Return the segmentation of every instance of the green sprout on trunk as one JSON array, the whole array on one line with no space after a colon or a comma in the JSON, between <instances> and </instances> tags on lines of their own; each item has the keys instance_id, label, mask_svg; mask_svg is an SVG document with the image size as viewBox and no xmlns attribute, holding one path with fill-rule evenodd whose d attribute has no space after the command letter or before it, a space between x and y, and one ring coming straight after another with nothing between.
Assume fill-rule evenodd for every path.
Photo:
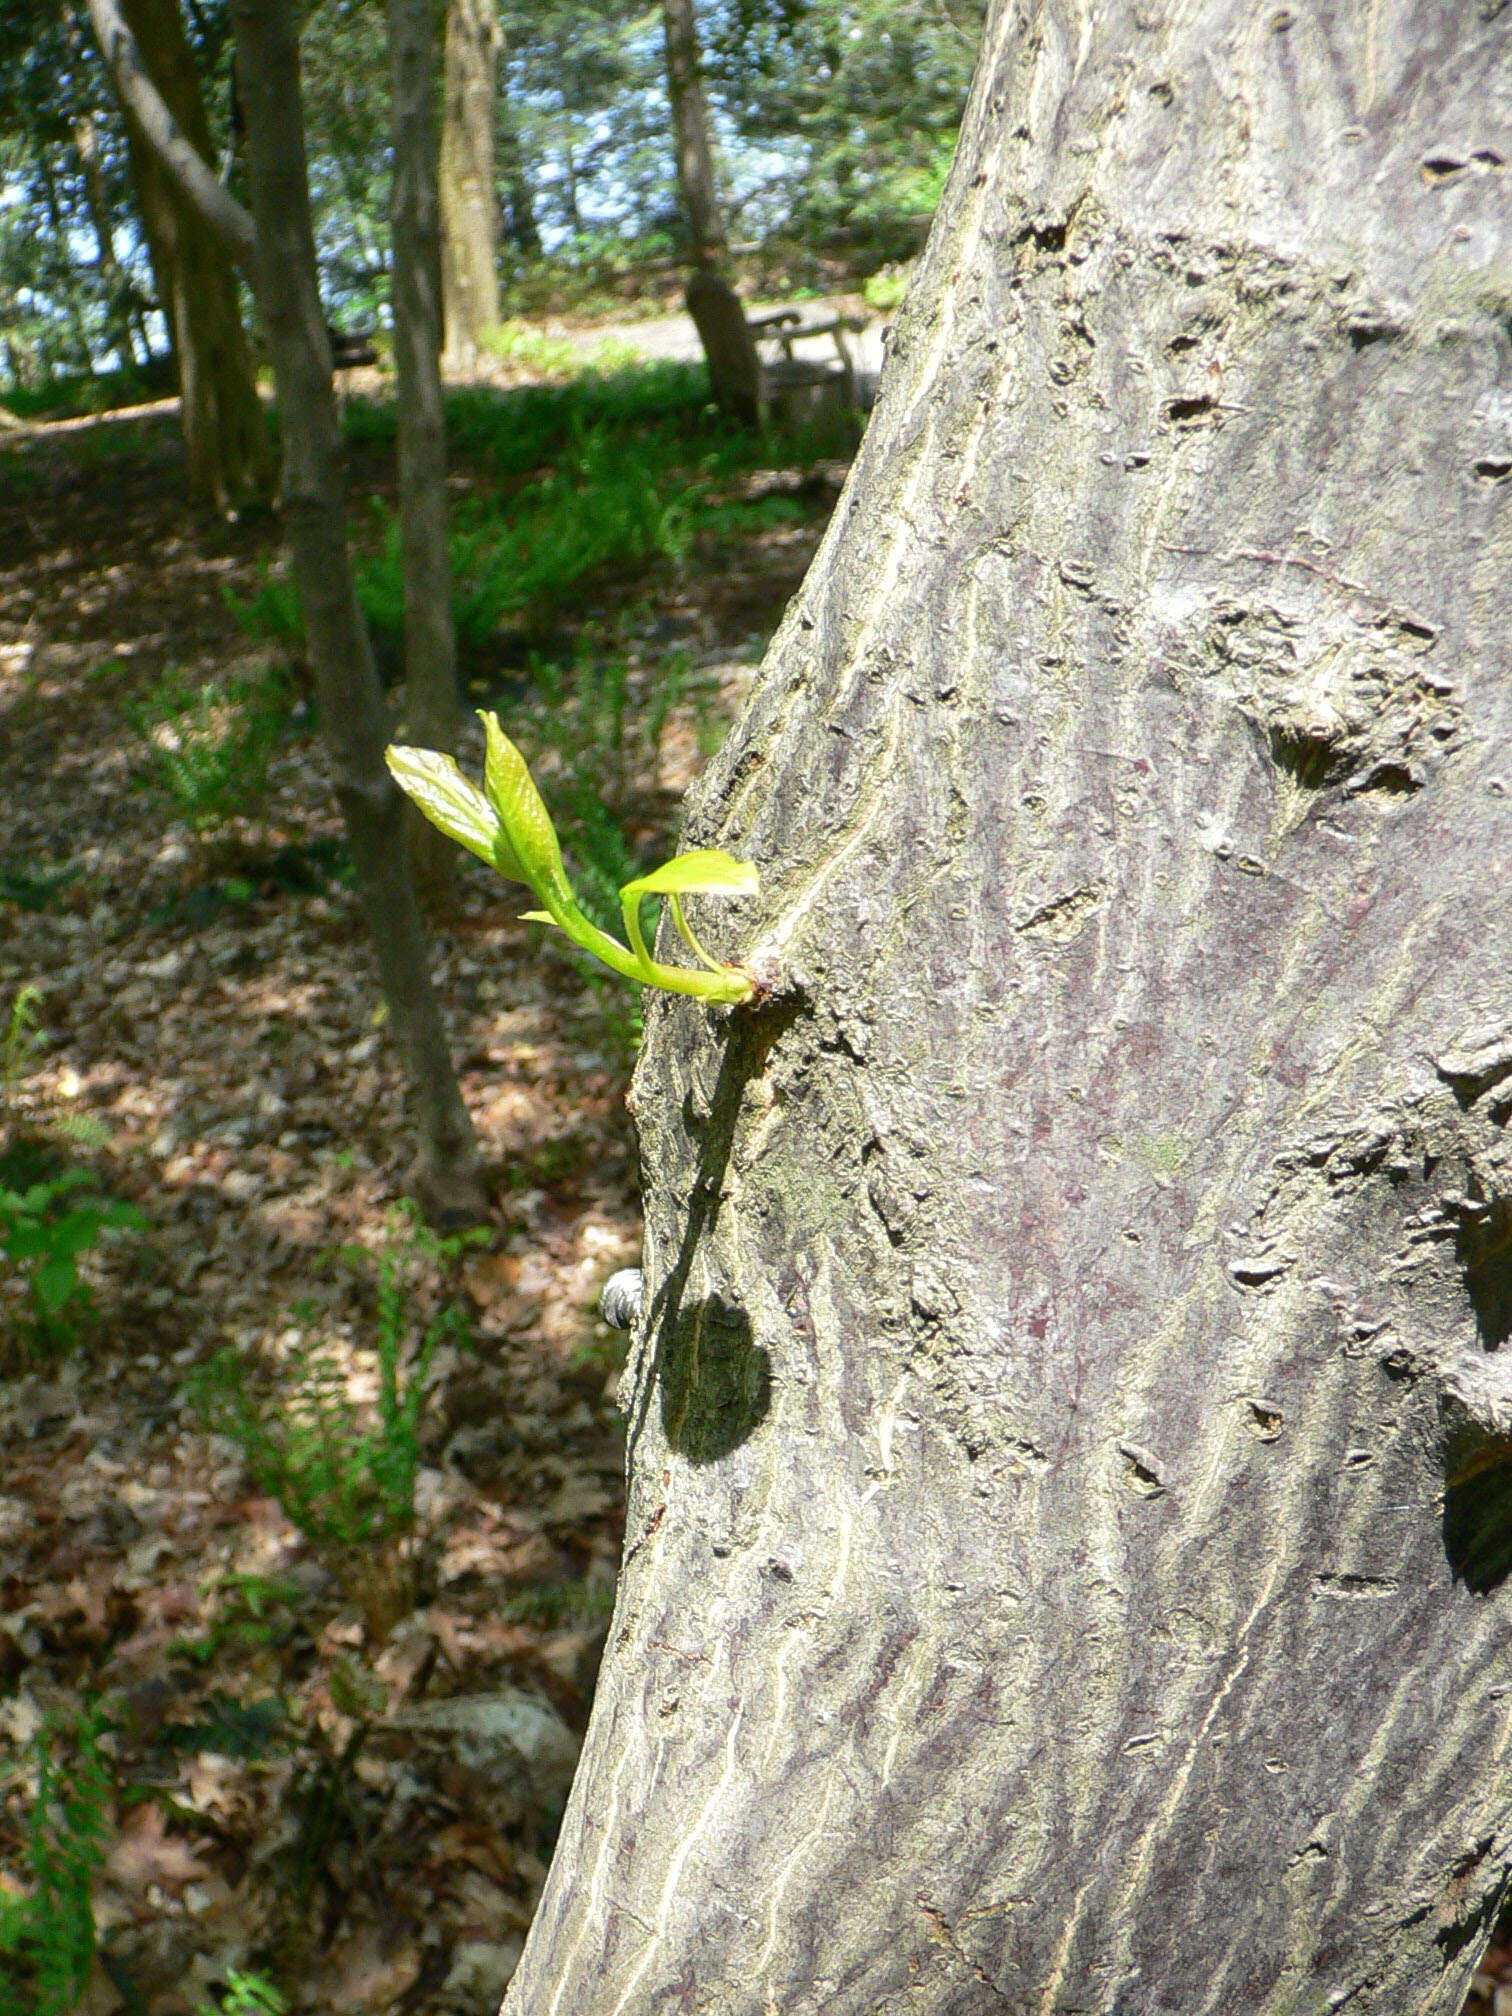
<instances>
[{"instance_id":1,"label":"green sprout on trunk","mask_svg":"<svg viewBox=\"0 0 1512 2016\"><path fill-rule=\"evenodd\" d=\"M620 890L628 947L594 925L583 913L566 874L557 834L523 756L502 730L495 714L481 713L486 735L484 790L472 785L450 755L396 744L386 750L387 765L401 789L432 824L508 878L528 886L543 907L523 914L529 920L550 924L629 981L715 1003L738 1004L751 1000L756 989L749 973L714 960L696 938L685 916L682 899L689 894L752 896L759 889L756 869L718 849L689 851ZM697 969L670 967L653 959L646 946L638 913L643 897L665 896L675 928L699 964Z\"/></svg>"}]
</instances>

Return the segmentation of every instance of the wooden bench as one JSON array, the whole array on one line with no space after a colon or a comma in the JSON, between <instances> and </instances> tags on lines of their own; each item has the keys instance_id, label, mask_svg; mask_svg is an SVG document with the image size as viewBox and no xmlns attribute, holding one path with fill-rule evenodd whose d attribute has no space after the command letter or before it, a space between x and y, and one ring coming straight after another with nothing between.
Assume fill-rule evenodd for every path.
<instances>
[{"instance_id":1,"label":"wooden bench","mask_svg":"<svg viewBox=\"0 0 1512 2016\"><path fill-rule=\"evenodd\" d=\"M372 331L342 331L328 324L326 332L331 351L333 371L338 371L377 364L378 353L371 340Z\"/></svg>"},{"instance_id":2,"label":"wooden bench","mask_svg":"<svg viewBox=\"0 0 1512 2016\"><path fill-rule=\"evenodd\" d=\"M692 275L684 297L705 351L714 402L743 421L765 427L774 416L788 424L837 405L847 409L856 406L856 373L847 337L857 326L842 315L830 314L808 319L796 308L777 308L749 317L728 281L703 267ZM796 356L795 345L816 338L830 338L837 354L835 359Z\"/></svg>"}]
</instances>

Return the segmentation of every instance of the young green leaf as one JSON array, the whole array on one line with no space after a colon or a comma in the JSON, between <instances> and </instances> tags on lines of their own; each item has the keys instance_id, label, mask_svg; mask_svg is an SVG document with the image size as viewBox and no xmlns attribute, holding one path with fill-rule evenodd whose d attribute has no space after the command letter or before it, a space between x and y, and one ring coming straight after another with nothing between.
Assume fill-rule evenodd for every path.
<instances>
[{"instance_id":1,"label":"young green leaf","mask_svg":"<svg viewBox=\"0 0 1512 2016\"><path fill-rule=\"evenodd\" d=\"M503 732L495 713L480 711L486 735L485 788L490 803L501 821L525 879L541 898L571 899L571 891L564 872L560 845L549 814L520 751Z\"/></svg>"},{"instance_id":2,"label":"young green leaf","mask_svg":"<svg viewBox=\"0 0 1512 2016\"><path fill-rule=\"evenodd\" d=\"M524 913L526 920L550 923L625 979L714 1003L735 1005L752 999L755 987L747 972L715 961L697 941L682 911L684 893L747 895L758 893L756 869L718 849L694 850L624 887L621 895L631 950L597 927L582 911L566 875L560 845L549 814L520 751L504 733L495 714L483 712L486 743L484 793L469 783L449 755L396 745L385 753L397 782L432 823L508 877L526 883L546 908ZM642 897L665 895L677 930L706 971L664 966L652 959L644 943L638 911Z\"/></svg>"},{"instance_id":3,"label":"young green leaf","mask_svg":"<svg viewBox=\"0 0 1512 2016\"><path fill-rule=\"evenodd\" d=\"M685 894L754 895L760 891L757 870L750 864L736 859L722 849L701 849L679 855L643 877L624 885L622 896L634 899L657 894Z\"/></svg>"},{"instance_id":4,"label":"young green leaf","mask_svg":"<svg viewBox=\"0 0 1512 2016\"><path fill-rule=\"evenodd\" d=\"M518 880L528 880L514 859L506 831L489 800L463 776L451 755L416 747L392 744L385 752L386 764L400 787L432 825L504 874Z\"/></svg>"},{"instance_id":5,"label":"young green leaf","mask_svg":"<svg viewBox=\"0 0 1512 2016\"><path fill-rule=\"evenodd\" d=\"M620 893L627 933L642 964L651 964L640 929L639 907L644 896L666 895L676 930L701 964L716 975L728 975L732 970L713 958L696 937L683 911L681 899L683 894L749 895L758 893L759 883L756 868L719 849L702 849L680 855L645 876L623 886Z\"/></svg>"}]
</instances>

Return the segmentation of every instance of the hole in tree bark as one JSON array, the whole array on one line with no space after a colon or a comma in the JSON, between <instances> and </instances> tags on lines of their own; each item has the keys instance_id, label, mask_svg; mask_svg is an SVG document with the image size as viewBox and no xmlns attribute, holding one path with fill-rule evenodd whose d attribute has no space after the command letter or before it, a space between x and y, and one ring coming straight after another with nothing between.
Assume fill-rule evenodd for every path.
<instances>
[{"instance_id":1,"label":"hole in tree bark","mask_svg":"<svg viewBox=\"0 0 1512 2016\"><path fill-rule=\"evenodd\" d=\"M1464 1205L1455 1230L1456 1253L1463 1271L1466 1291L1473 1306L1481 1348L1497 1352L1512 1336L1512 1199L1496 1198L1492 1200L1472 1200Z\"/></svg>"},{"instance_id":2,"label":"hole in tree bark","mask_svg":"<svg viewBox=\"0 0 1512 2016\"><path fill-rule=\"evenodd\" d=\"M1037 249L1043 252L1057 253L1065 250L1069 219L1057 223L1041 225L1030 225L1021 236L1021 240L1033 243Z\"/></svg>"},{"instance_id":3,"label":"hole in tree bark","mask_svg":"<svg viewBox=\"0 0 1512 2016\"><path fill-rule=\"evenodd\" d=\"M1178 425L1195 425L1202 424L1216 417L1218 401L1210 395L1203 394L1187 397L1179 397L1168 400L1163 408L1164 416L1169 422Z\"/></svg>"},{"instance_id":4,"label":"hole in tree bark","mask_svg":"<svg viewBox=\"0 0 1512 2016\"><path fill-rule=\"evenodd\" d=\"M1304 728L1272 723L1268 736L1271 756L1277 767L1285 771L1307 789L1317 790L1349 772L1350 759L1340 748L1336 737L1323 733L1310 733Z\"/></svg>"},{"instance_id":5,"label":"hole in tree bark","mask_svg":"<svg viewBox=\"0 0 1512 2016\"><path fill-rule=\"evenodd\" d=\"M1387 762L1376 765L1354 788L1359 792L1376 791L1392 796L1409 796L1421 788L1419 781L1405 765Z\"/></svg>"},{"instance_id":6,"label":"hole in tree bark","mask_svg":"<svg viewBox=\"0 0 1512 2016\"><path fill-rule=\"evenodd\" d=\"M1391 341L1403 334L1401 325L1389 317L1363 312L1350 318L1346 325L1346 332L1353 349L1358 351L1376 343Z\"/></svg>"},{"instance_id":7,"label":"hole in tree bark","mask_svg":"<svg viewBox=\"0 0 1512 2016\"><path fill-rule=\"evenodd\" d=\"M1442 1527L1445 1551L1455 1577L1477 1594L1488 1595L1503 1583L1512 1569L1512 1445L1471 1426L1453 1431L1445 1445L1445 1485Z\"/></svg>"}]
</instances>

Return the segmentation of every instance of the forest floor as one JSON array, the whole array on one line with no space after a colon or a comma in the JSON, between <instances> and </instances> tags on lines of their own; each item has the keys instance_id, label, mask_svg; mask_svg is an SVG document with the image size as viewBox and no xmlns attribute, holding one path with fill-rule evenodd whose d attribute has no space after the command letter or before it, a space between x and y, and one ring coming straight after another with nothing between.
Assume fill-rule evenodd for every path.
<instances>
[{"instance_id":1,"label":"forest floor","mask_svg":"<svg viewBox=\"0 0 1512 2016\"><path fill-rule=\"evenodd\" d=\"M595 1313L606 1275L639 1256L637 1172L624 1106L638 1009L517 916L519 893L460 856L458 909L436 938L435 975L498 1199L494 1220L474 1241L439 1245L404 1210L404 1107L314 722L271 517L225 525L188 507L172 411L96 428L37 430L0 444L0 2008L69 2009L148 2016L271 2009L267 1986L298 2010L492 2016L532 1914L585 1721L613 1597L623 1504L618 1342ZM454 410L464 675L473 700L498 705L544 779L588 886L674 850L680 793L717 742L818 542L852 440L728 441L662 371L618 394L470 392ZM347 407L353 512L382 659L392 662L392 410L354 401ZM661 483L656 513L596 547L563 530L576 493L613 499L625 459L636 483ZM383 1344L423 1395L412 1441L374 1415ZM39 1270L75 1243L82 1288L50 1308ZM101 1225L102 1199L132 1207L134 1224Z\"/></svg>"}]
</instances>

